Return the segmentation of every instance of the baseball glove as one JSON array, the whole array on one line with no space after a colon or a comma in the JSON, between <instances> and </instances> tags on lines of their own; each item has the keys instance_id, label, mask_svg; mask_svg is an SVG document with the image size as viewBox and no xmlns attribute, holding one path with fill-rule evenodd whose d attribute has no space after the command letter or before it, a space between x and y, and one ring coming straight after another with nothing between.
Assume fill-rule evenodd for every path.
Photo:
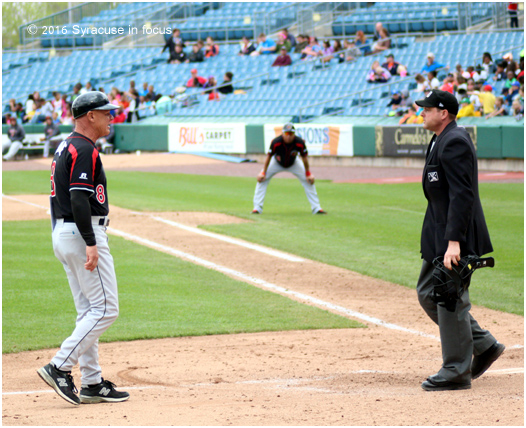
<instances>
[{"instance_id":1,"label":"baseball glove","mask_svg":"<svg viewBox=\"0 0 526 428\"><path fill-rule=\"evenodd\" d=\"M452 264L452 270L447 269L443 263L443 257L438 257L433 260L433 264L435 268L433 272L433 293L432 298L434 302L443 306L450 312L454 312L456 308L456 303L462 296L469 286L471 276L476 269L484 267L494 267L495 263L493 257L483 258L473 255L469 255L461 258L457 265Z\"/></svg>"}]
</instances>

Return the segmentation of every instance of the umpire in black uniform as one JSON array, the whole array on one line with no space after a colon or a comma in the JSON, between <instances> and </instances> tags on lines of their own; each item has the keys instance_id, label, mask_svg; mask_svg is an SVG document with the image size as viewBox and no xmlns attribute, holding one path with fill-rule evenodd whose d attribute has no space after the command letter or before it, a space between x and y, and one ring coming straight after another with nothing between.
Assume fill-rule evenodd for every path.
<instances>
[{"instance_id":1,"label":"umpire in black uniform","mask_svg":"<svg viewBox=\"0 0 526 428\"><path fill-rule=\"evenodd\" d=\"M502 353L505 347L501 344L487 331L482 329L469 312L471 307L468 290L461 296L453 313L440 304L435 303L432 298L433 288L432 274L434 269L432 260L443 255L446 268L451 269L453 264L457 266L461 256L474 255L480 256L493 251L479 196L477 158L475 148L467 131L462 127L458 127L455 120L458 112L458 102L452 94L439 90L433 90L422 100L415 103L423 108L424 128L435 133L428 147L423 175L423 188L428 204L423 224L421 239L421 249L423 264L417 286L417 292L420 304L428 315L439 327L442 349L443 364L440 370L422 383L422 388L429 391L467 389L471 388L471 380L480 377Z\"/></svg>"}]
</instances>

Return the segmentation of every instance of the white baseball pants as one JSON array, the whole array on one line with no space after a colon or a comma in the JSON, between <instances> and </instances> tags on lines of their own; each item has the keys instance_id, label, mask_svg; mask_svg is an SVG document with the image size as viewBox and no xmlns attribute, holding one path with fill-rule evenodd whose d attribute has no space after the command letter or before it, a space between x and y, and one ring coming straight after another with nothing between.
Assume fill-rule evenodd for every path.
<instances>
[{"instance_id":1,"label":"white baseball pants","mask_svg":"<svg viewBox=\"0 0 526 428\"><path fill-rule=\"evenodd\" d=\"M5 143L2 146L2 151L6 150L7 148L7 153L2 157L7 161L14 159L19 150L23 147L23 144L19 141L17 141L11 142L10 141Z\"/></svg>"},{"instance_id":2,"label":"white baseball pants","mask_svg":"<svg viewBox=\"0 0 526 428\"><path fill-rule=\"evenodd\" d=\"M290 167L286 168L280 165L273 156L270 161L266 174L265 180L257 183L253 202L254 206L254 209L261 213L263 210L263 206L266 193L270 180L275 174L285 171L290 172L298 178L303 186L313 214L320 210L321 208L315 185L308 182L305 175L305 168L302 160L296 157L295 162Z\"/></svg>"},{"instance_id":3,"label":"white baseball pants","mask_svg":"<svg viewBox=\"0 0 526 428\"><path fill-rule=\"evenodd\" d=\"M86 245L75 223L65 222L59 218L52 234L54 251L56 256L62 263L66 272L77 312L76 327L71 335L62 344L60 349L51 361L59 370L70 371L78 362L82 376L82 385L96 384L101 382L101 370L98 360L98 339L112 324L118 316L118 292L113 260L109 250L108 239L105 226L99 226L98 221L99 217L93 217L93 227L96 239L99 258L97 267L91 272L83 268L86 261Z\"/></svg>"}]
</instances>

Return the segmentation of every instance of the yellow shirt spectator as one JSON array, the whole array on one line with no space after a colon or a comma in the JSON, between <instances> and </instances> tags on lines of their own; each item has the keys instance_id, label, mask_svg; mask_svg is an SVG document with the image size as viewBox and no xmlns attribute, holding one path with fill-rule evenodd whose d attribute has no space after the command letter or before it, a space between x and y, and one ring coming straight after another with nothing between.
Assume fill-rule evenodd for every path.
<instances>
[{"instance_id":1,"label":"yellow shirt spectator","mask_svg":"<svg viewBox=\"0 0 526 428\"><path fill-rule=\"evenodd\" d=\"M474 116L474 107L471 103L469 98L463 98L461 102L461 107L457 115L457 119L464 117L467 117Z\"/></svg>"},{"instance_id":2,"label":"yellow shirt spectator","mask_svg":"<svg viewBox=\"0 0 526 428\"><path fill-rule=\"evenodd\" d=\"M490 85L485 85L483 88L484 90L485 91L479 94L479 99L483 106L483 110L485 116L486 115L492 112L493 112L496 98L494 94L492 93L493 89Z\"/></svg>"}]
</instances>

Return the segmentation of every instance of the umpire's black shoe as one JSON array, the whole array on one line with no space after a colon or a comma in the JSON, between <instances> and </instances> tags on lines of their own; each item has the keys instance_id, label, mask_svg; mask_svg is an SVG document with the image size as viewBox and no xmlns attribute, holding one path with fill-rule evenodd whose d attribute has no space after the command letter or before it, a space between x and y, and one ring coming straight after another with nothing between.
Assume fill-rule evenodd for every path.
<instances>
[{"instance_id":1,"label":"umpire's black shoe","mask_svg":"<svg viewBox=\"0 0 526 428\"><path fill-rule=\"evenodd\" d=\"M78 392L75 386L70 372L65 372L59 370L51 363L37 370L37 372L42 379L57 392L59 396L68 402L75 405L79 405L80 403L79 397L75 394Z\"/></svg>"},{"instance_id":2,"label":"umpire's black shoe","mask_svg":"<svg viewBox=\"0 0 526 428\"><path fill-rule=\"evenodd\" d=\"M471 389L471 382L460 383L449 381L443 378L437 374L431 376L425 381L421 385L424 390L429 391L435 391L458 390Z\"/></svg>"},{"instance_id":3,"label":"umpire's black shoe","mask_svg":"<svg viewBox=\"0 0 526 428\"><path fill-rule=\"evenodd\" d=\"M478 356L474 357L471 367L472 379L476 379L486 372L493 363L498 359L505 349L505 345L498 342L495 342L490 348L483 353Z\"/></svg>"},{"instance_id":4,"label":"umpire's black shoe","mask_svg":"<svg viewBox=\"0 0 526 428\"><path fill-rule=\"evenodd\" d=\"M85 386L81 387L80 396L80 402L87 404L105 402L120 402L128 400L130 396L129 393L115 390L116 385L109 381L102 379L101 383L98 384Z\"/></svg>"}]
</instances>

